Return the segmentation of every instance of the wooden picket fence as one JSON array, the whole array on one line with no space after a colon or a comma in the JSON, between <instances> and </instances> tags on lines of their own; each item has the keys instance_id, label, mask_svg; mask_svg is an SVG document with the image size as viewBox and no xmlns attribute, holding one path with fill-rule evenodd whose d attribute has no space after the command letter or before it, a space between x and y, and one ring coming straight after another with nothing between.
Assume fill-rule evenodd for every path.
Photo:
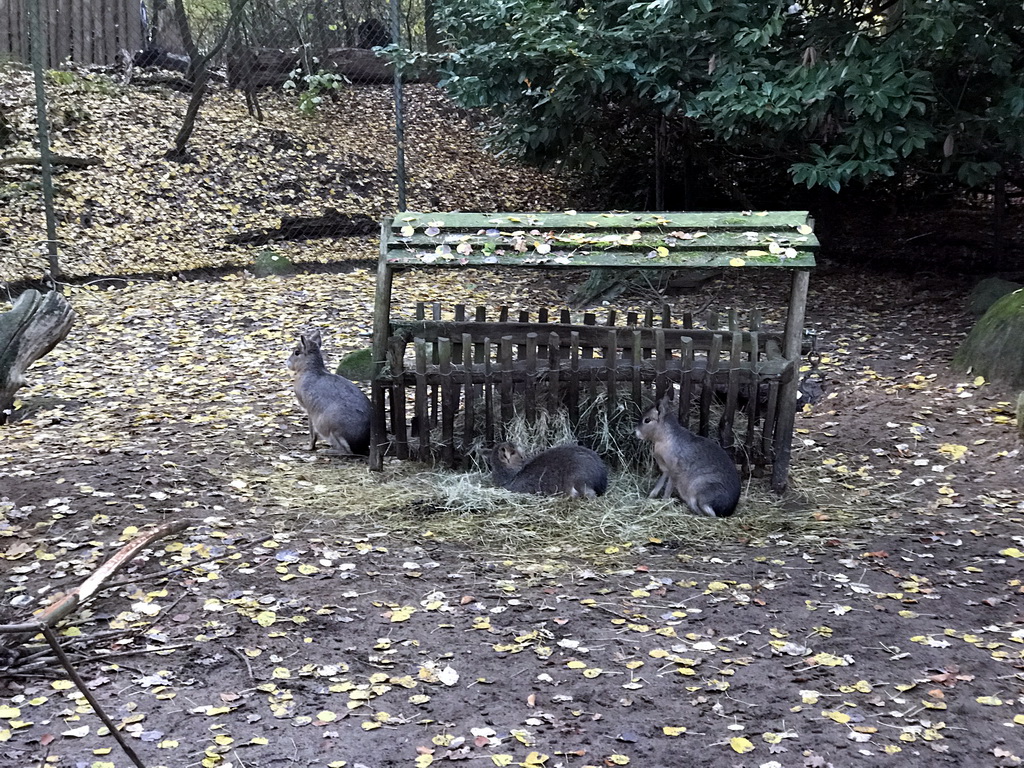
<instances>
[{"instance_id":1,"label":"wooden picket fence","mask_svg":"<svg viewBox=\"0 0 1024 768\"><path fill-rule=\"evenodd\" d=\"M119 50L124 49L133 52L143 47L143 37L140 13L140 0L0 0L0 59L12 59L27 63L30 59L30 3L38 4L47 53L43 66L52 69L57 68L68 62L107 65L115 63Z\"/></svg>"},{"instance_id":2,"label":"wooden picket fence","mask_svg":"<svg viewBox=\"0 0 1024 768\"><path fill-rule=\"evenodd\" d=\"M589 312L574 322L569 309L551 315L546 309L513 313L503 306L489 317L486 307L455 306L452 320L442 320L441 305L418 305L415 320L394 320L388 344L387 365L381 378L390 396L392 446L395 456L458 466L481 438L488 445L505 438L503 432L516 413L532 423L541 411L566 413L576 436L586 443L599 426L625 421L630 431L641 411L670 386L678 386L679 419L701 435L713 435L745 465L762 469L776 459L775 442L780 421L780 389L796 375L796 362L782 357L782 335L763 331L759 314L753 312L741 329L737 312L711 316L707 328L694 328L690 312L675 318L668 304L655 311L619 313L610 308L603 319Z\"/></svg>"}]
</instances>

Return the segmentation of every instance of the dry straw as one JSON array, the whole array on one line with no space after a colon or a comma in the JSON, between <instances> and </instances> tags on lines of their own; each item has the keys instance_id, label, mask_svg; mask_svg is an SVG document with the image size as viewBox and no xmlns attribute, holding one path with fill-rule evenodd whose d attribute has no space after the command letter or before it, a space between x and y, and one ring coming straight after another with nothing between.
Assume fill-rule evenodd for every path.
<instances>
[{"instance_id":1,"label":"dry straw","mask_svg":"<svg viewBox=\"0 0 1024 768\"><path fill-rule=\"evenodd\" d=\"M603 444L593 446L604 456L612 449L633 451L629 461L612 473L607 494L592 501L518 494L493 486L483 458L484 445L477 445L470 458L471 471L461 472L435 468L411 461L388 461L383 472L369 472L361 462L323 461L305 467L300 474L279 475L268 484L271 497L283 507L336 518L347 531L387 533L416 540L428 536L495 559L542 561L580 559L591 562L616 561L633 546L659 543L686 548L784 539L814 546L848 530L882 520L898 503L891 494L844 487L825 474L827 470L794 465L789 492L781 498L769 490L767 478L746 480L737 514L721 520L694 516L681 503L646 498L655 478L653 463L635 438L628 442L621 428L606 432ZM530 452L574 440L565 416L543 416L530 426L517 417L509 427L506 437Z\"/></svg>"}]
</instances>

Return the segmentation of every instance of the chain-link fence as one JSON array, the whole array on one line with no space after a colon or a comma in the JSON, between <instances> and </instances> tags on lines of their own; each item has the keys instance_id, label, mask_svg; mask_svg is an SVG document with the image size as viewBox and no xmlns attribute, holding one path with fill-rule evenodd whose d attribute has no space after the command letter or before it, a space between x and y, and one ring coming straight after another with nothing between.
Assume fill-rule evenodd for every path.
<instances>
[{"instance_id":1,"label":"chain-link fence","mask_svg":"<svg viewBox=\"0 0 1024 768\"><path fill-rule=\"evenodd\" d=\"M379 220L400 210L527 210L560 204L555 184L525 170L503 165L483 151L470 118L424 75L405 73L400 86L383 47L393 44L420 52L433 43L429 0L306 0L110 0L14 0L0 5L0 262L0 282L24 284L53 274L74 278L239 268L267 269L376 257Z\"/></svg>"}]
</instances>

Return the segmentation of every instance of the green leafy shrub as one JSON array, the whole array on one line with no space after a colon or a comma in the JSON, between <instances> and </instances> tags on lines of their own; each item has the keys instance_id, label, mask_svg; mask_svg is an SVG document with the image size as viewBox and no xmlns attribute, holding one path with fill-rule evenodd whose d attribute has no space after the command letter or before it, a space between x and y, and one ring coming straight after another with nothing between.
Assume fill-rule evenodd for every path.
<instances>
[{"instance_id":1,"label":"green leafy shrub","mask_svg":"<svg viewBox=\"0 0 1024 768\"><path fill-rule=\"evenodd\" d=\"M534 162L598 169L639 143L652 155L656 132L661 130L671 163L704 163L717 156L723 163L782 165L793 184L837 190L853 182L892 176L905 168L926 176L949 175L964 185L982 185L1024 155L1024 7L1017 3L970 0L911 0L879 6L865 1L800 5L760 0L655 0L651 2L572 0L453 0L438 6L449 52L432 58L443 84L465 108L485 107L495 120L492 141L496 148ZM404 64L419 65L424 57L406 57Z\"/></svg>"}]
</instances>

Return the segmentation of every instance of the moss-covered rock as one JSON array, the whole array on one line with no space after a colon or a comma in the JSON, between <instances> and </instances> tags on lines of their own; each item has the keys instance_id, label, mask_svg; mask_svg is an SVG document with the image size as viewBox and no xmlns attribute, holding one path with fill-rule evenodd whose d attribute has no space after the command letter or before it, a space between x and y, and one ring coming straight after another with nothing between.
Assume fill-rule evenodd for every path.
<instances>
[{"instance_id":1,"label":"moss-covered rock","mask_svg":"<svg viewBox=\"0 0 1024 768\"><path fill-rule=\"evenodd\" d=\"M374 370L372 352L369 348L347 354L340 360L336 373L352 381L371 382Z\"/></svg>"},{"instance_id":2,"label":"moss-covered rock","mask_svg":"<svg viewBox=\"0 0 1024 768\"><path fill-rule=\"evenodd\" d=\"M974 327L955 356L952 365L961 370L969 370L990 380L1003 382L1017 389L1024 388L1024 289L1019 289L997 300Z\"/></svg>"},{"instance_id":3,"label":"moss-covered rock","mask_svg":"<svg viewBox=\"0 0 1024 768\"><path fill-rule=\"evenodd\" d=\"M253 273L258 277L264 277L270 275L277 275L288 274L292 272L294 268L291 262L287 257L272 250L263 250L258 253L253 265Z\"/></svg>"},{"instance_id":4,"label":"moss-covered rock","mask_svg":"<svg viewBox=\"0 0 1024 768\"><path fill-rule=\"evenodd\" d=\"M1024 441L1024 392L1019 393L1016 410L1016 415L1018 431L1021 440Z\"/></svg>"},{"instance_id":5,"label":"moss-covered rock","mask_svg":"<svg viewBox=\"0 0 1024 768\"><path fill-rule=\"evenodd\" d=\"M995 302L1004 296L1022 287L1020 283L1015 282L996 277L982 279L973 288L968 298L968 309L972 315L979 317L985 314Z\"/></svg>"}]
</instances>

